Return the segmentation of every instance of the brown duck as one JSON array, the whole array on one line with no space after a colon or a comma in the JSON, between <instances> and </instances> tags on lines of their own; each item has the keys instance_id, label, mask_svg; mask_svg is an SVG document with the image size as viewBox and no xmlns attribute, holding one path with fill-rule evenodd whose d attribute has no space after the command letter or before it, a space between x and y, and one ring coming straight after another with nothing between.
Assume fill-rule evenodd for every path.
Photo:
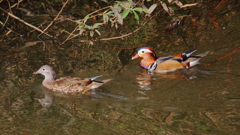
<instances>
[{"instance_id":1,"label":"brown duck","mask_svg":"<svg viewBox=\"0 0 240 135\"><path fill-rule=\"evenodd\" d=\"M52 67L48 65L44 65L37 71L33 73L36 74L41 74L45 76L45 78L42 83L43 86L51 90L61 92L67 93L80 92L84 93L89 90L97 88L101 86L105 83L110 81L113 79L108 79L100 81L94 80L99 77L101 76L97 76L92 78L80 78L68 76L66 77L62 77L58 79L55 79L56 75L55 72Z\"/></svg>"}]
</instances>

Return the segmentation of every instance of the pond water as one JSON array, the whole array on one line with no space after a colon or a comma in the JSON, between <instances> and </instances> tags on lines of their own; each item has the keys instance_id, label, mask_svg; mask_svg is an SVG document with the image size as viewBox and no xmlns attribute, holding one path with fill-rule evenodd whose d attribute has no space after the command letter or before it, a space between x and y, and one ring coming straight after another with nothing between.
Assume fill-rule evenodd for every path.
<instances>
[{"instance_id":1,"label":"pond water","mask_svg":"<svg viewBox=\"0 0 240 135\"><path fill-rule=\"evenodd\" d=\"M201 53L207 51L212 51L209 55L201 59L200 64L186 71L188 75L178 72L166 74L149 74L140 68L138 64L141 59L131 60L131 56L136 52L132 49L123 50L117 49L106 42L91 46L85 45L78 47L72 46L68 48L57 48L53 45L46 44L27 48L18 52L11 52L11 47L9 47L9 55L2 54L1 85L2 95L1 93L0 116L1 123L0 130L0 134L110 134L139 134L143 135L148 134L215 134L239 134L240 130L240 72L239 51L220 60L220 58L239 48L240 41L239 37L240 33L240 17L226 20L220 30L210 28L203 32L201 36L196 36L198 42L190 40L194 45L201 44L193 47L199 50L193 54ZM74 95L55 93L43 88L41 84L44 76L38 75L33 75L33 72L38 70L44 63L53 66L56 72L58 77L65 76L90 77L98 75L104 75L98 80L112 78L112 81L95 90L90 91L84 95L78 94ZM189 50L185 45L177 45L169 49L162 49L159 45L158 40L144 45L153 47L158 55L172 55ZM117 47L126 47L130 45L120 40L114 42L121 44ZM22 47L24 43L14 43Z\"/></svg>"}]
</instances>

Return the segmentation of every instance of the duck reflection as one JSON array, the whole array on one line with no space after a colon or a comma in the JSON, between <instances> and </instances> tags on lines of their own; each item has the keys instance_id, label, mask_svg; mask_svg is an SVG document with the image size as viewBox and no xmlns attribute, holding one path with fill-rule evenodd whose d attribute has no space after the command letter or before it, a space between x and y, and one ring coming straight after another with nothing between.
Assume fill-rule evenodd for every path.
<instances>
[{"instance_id":1,"label":"duck reflection","mask_svg":"<svg viewBox=\"0 0 240 135\"><path fill-rule=\"evenodd\" d=\"M149 74L147 70L143 70L140 72L142 73L136 76L136 81L139 85L140 89L146 90L150 90L151 88L151 83L153 79L153 76L150 74Z\"/></svg>"},{"instance_id":2,"label":"duck reflection","mask_svg":"<svg viewBox=\"0 0 240 135\"><path fill-rule=\"evenodd\" d=\"M194 70L185 70L187 69L180 70L176 72L166 73L154 73L143 69L140 74L136 76L136 81L139 85L140 89L145 90L151 90L151 85L154 80L161 79L180 79L184 78L189 79L194 79L197 77L190 73L193 73L191 72L197 73L195 72L199 70L192 71Z\"/></svg>"},{"instance_id":3,"label":"duck reflection","mask_svg":"<svg viewBox=\"0 0 240 135\"><path fill-rule=\"evenodd\" d=\"M37 99L38 101L43 107L47 108L52 106L53 102L53 95L45 91L43 91L45 95L45 97L41 99Z\"/></svg>"}]
</instances>

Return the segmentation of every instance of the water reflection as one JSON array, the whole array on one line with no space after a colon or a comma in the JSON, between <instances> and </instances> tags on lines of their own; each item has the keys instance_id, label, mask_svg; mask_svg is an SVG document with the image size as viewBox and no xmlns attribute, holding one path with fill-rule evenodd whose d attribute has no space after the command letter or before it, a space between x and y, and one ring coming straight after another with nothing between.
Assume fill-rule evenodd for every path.
<instances>
[{"instance_id":1,"label":"water reflection","mask_svg":"<svg viewBox=\"0 0 240 135\"><path fill-rule=\"evenodd\" d=\"M147 90L151 90L151 81L153 80L153 76L150 74L149 73L147 70L142 70L140 74L136 76L136 81L139 85L140 89Z\"/></svg>"},{"instance_id":2,"label":"water reflection","mask_svg":"<svg viewBox=\"0 0 240 135\"><path fill-rule=\"evenodd\" d=\"M163 83L176 79L187 79L191 80L192 79L196 79L197 77L196 73L197 74L205 74L210 75L210 72L198 69L199 68L195 67L193 68L187 69L183 69L175 72L165 73L157 73L148 71L144 69L142 69L139 75L136 75L136 81L139 85L139 88L143 90L151 90L152 82L155 80L162 80Z\"/></svg>"},{"instance_id":3,"label":"water reflection","mask_svg":"<svg viewBox=\"0 0 240 135\"><path fill-rule=\"evenodd\" d=\"M46 97L39 99L41 98L37 98L38 101L42 106L47 108L52 106L53 102L53 95L47 92L48 91L43 91L43 92L45 96Z\"/></svg>"}]
</instances>

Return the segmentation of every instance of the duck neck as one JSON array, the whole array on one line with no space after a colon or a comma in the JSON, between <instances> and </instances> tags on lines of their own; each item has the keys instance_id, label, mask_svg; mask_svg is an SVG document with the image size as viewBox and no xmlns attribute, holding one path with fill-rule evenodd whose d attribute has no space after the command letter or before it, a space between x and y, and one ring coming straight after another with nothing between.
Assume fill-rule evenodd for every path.
<instances>
[{"instance_id":1,"label":"duck neck","mask_svg":"<svg viewBox=\"0 0 240 135\"><path fill-rule=\"evenodd\" d=\"M150 53L147 53L143 55L143 59L141 61L140 65L145 68L147 68L153 64L156 60L156 58L154 54Z\"/></svg>"},{"instance_id":2,"label":"duck neck","mask_svg":"<svg viewBox=\"0 0 240 135\"><path fill-rule=\"evenodd\" d=\"M54 82L55 80L55 76L51 74L50 75L49 73L44 75L45 77L44 82Z\"/></svg>"}]
</instances>

